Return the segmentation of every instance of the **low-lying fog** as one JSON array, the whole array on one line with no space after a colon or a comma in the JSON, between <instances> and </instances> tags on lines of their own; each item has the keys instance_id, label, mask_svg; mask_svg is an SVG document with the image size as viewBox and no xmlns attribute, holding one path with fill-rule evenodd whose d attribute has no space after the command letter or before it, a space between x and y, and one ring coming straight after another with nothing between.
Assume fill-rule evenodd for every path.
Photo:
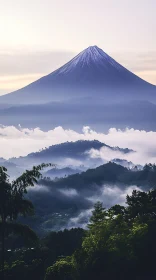
<instances>
[{"instance_id":1,"label":"low-lying fog","mask_svg":"<svg viewBox=\"0 0 156 280\"><path fill-rule=\"evenodd\" d=\"M135 164L139 164L143 165L148 162L155 163L156 161L156 132L154 131L147 132L143 130L136 130L132 128L130 129L128 128L124 130L117 130L116 128L112 128L106 133L98 133L98 131L92 130L90 127L84 126L81 133L71 130L63 129L63 127L57 127L54 129L45 132L38 128L32 129L10 126L0 126L0 156L7 159L13 157L17 157L26 155L29 153L34 152L49 146L69 141L86 140L92 140L96 139L108 145L113 146L117 146L123 148L128 148L132 149L137 152L125 156L128 161L131 161ZM91 157L99 157L103 158L106 157L108 161L114 158L124 158L120 153L115 154L115 152L111 153L102 148L101 151L91 151Z\"/></svg>"},{"instance_id":2,"label":"low-lying fog","mask_svg":"<svg viewBox=\"0 0 156 280\"><path fill-rule=\"evenodd\" d=\"M69 130L59 127L45 132L38 128L32 129L10 126L5 127L1 125L0 130L0 157L6 159L14 157L26 156L27 154L41 150L52 145L67 142L75 142L79 140L97 140L112 147L129 148L135 152L124 153L119 150L113 150L105 146L99 149L91 149L86 152L88 160L67 157L62 159L60 163L58 159L59 168L65 168L70 166L70 170L71 174L80 173L88 168L100 165L114 159L122 159L137 164L143 165L147 163L156 163L156 131L147 132L128 128L124 130L119 130L115 128L111 128L107 133L100 133L87 126L84 126L81 133L73 130ZM72 187L65 186L59 187L44 185L37 186L30 190L28 194L29 198L32 199L36 210L36 217L33 221L33 226L42 233L42 230L56 230L80 226L85 228L91 214L94 203L99 200L103 202L103 206L107 208L115 204L120 204L124 205L127 194L131 194L133 189L143 189L133 185L109 184L93 185L90 189L86 183L86 187L80 190L74 187L74 181ZM14 163L7 168L11 173L11 177L17 176L20 171L16 173ZM60 174L65 174L66 171L61 170ZM28 166L21 167L21 172ZM69 175L67 170L67 176ZM65 177L65 175L59 177Z\"/></svg>"}]
</instances>

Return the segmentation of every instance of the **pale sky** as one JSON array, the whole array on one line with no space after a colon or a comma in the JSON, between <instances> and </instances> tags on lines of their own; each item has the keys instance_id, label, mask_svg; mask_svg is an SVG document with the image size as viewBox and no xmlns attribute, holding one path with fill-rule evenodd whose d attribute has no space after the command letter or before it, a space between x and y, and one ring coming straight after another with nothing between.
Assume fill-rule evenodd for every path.
<instances>
[{"instance_id":1,"label":"pale sky","mask_svg":"<svg viewBox=\"0 0 156 280\"><path fill-rule=\"evenodd\" d=\"M0 0L0 95L22 87L38 78L51 72L63 64L79 52L91 45L96 45L101 48L124 66L146 80L156 85L156 0Z\"/></svg>"}]
</instances>

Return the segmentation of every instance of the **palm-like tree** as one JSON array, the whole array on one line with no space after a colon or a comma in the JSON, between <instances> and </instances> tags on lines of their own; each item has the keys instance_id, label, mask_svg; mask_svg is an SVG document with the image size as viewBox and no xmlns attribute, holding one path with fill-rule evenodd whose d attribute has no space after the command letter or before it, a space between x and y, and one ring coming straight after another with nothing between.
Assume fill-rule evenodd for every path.
<instances>
[{"instance_id":1,"label":"palm-like tree","mask_svg":"<svg viewBox=\"0 0 156 280\"><path fill-rule=\"evenodd\" d=\"M9 177L7 173L7 169L4 167L0 167L0 230L1 234L2 252L2 279L4 279L4 272L5 250L5 236L12 232L26 236L34 240L37 240L37 236L28 226L17 223L16 221L19 215L28 216L26 215L31 215L34 213L34 209L33 205L30 201L25 198L25 194L27 193L27 188L30 186L34 186L42 176L41 170L46 167L51 166L51 164L42 164L32 168L32 170L26 170L20 177L15 180L11 182L9 181Z\"/></svg>"}]
</instances>

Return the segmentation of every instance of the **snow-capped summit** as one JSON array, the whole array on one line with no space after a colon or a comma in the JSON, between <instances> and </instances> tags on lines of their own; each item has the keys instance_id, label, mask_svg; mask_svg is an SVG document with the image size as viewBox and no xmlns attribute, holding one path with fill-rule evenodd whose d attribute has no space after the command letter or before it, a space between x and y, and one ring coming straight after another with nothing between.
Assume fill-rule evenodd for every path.
<instances>
[{"instance_id":1,"label":"snow-capped summit","mask_svg":"<svg viewBox=\"0 0 156 280\"><path fill-rule=\"evenodd\" d=\"M124 68L108 55L101 49L96 46L91 46L89 47L80 53L70 61L62 67L61 68L57 70L57 74L66 73L73 71L74 69L78 67L82 68L89 67L98 67L104 67L105 69L111 66L112 67L117 69L118 70Z\"/></svg>"},{"instance_id":2,"label":"snow-capped summit","mask_svg":"<svg viewBox=\"0 0 156 280\"><path fill-rule=\"evenodd\" d=\"M72 99L76 100L80 99L82 103L87 98L92 101L103 100L104 103L111 102L119 102L125 100L141 100L156 101L156 87L146 82L135 75L122 66L97 46L91 46L84 50L66 64L50 74L19 90L7 95L0 97L0 104L4 103L7 104L20 104L45 103L57 101L61 101L65 102Z\"/></svg>"}]
</instances>

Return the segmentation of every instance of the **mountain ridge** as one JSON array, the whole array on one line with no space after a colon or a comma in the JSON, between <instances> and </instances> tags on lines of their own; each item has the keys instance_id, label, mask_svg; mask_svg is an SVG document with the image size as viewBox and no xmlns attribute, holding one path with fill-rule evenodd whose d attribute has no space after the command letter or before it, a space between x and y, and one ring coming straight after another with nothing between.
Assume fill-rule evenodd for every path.
<instances>
[{"instance_id":1,"label":"mountain ridge","mask_svg":"<svg viewBox=\"0 0 156 280\"><path fill-rule=\"evenodd\" d=\"M53 160L55 161L52 163L56 163L56 159L58 161L57 163L61 162L63 158L68 158L80 160L84 160L90 156L86 153L92 149L100 150L102 147L106 147L111 150L115 151L119 151L123 153L123 154L127 154L135 151L126 148L112 147L101 142L97 140L77 140L79 141L71 142L65 142L63 143L50 146L37 152L31 153L26 156L17 158L11 158L7 161L10 161L14 163L19 165L23 162L27 162L28 161L32 163L33 164L38 164L44 162L50 162ZM89 161L90 161L90 157L89 157Z\"/></svg>"}]
</instances>

